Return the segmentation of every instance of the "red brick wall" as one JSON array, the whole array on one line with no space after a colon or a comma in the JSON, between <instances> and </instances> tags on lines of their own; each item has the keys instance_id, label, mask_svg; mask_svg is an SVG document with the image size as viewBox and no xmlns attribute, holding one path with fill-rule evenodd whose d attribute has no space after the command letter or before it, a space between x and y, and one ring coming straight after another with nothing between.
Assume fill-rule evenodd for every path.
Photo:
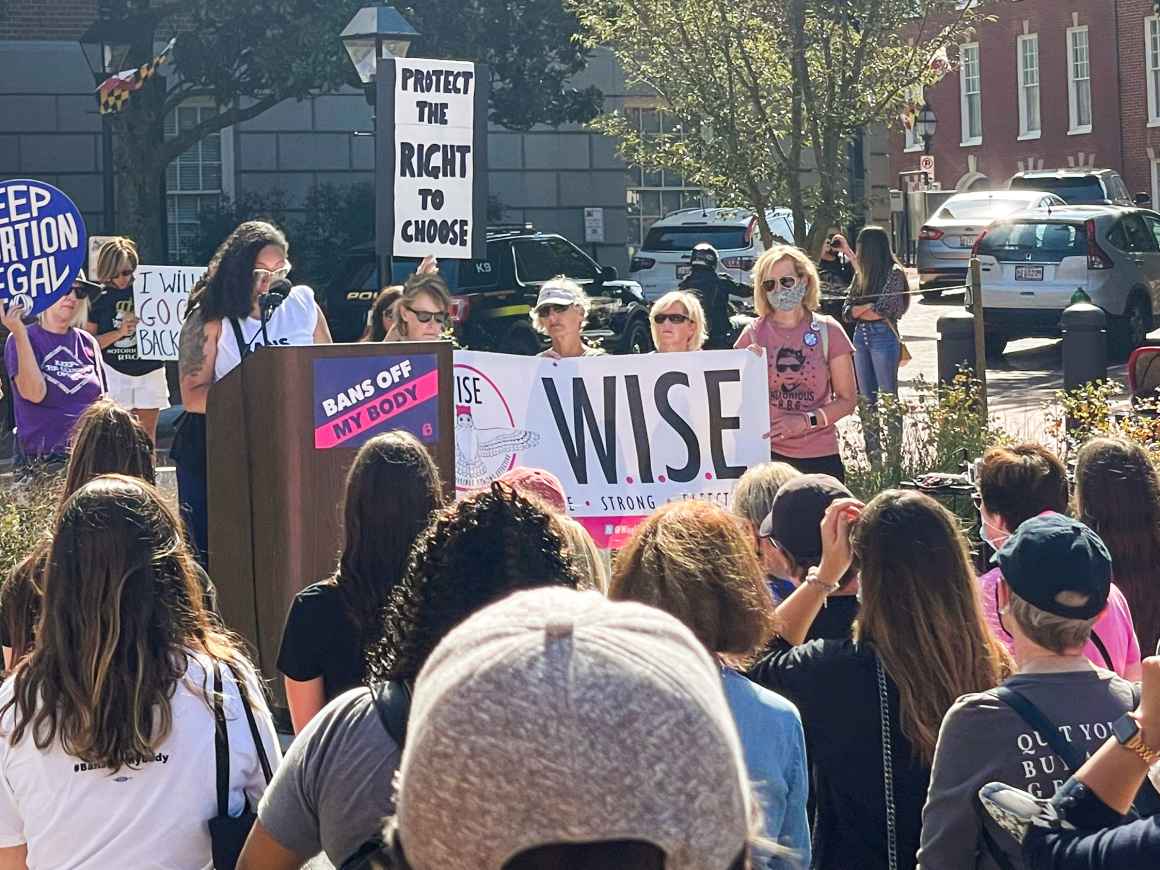
<instances>
[{"instance_id":1,"label":"red brick wall","mask_svg":"<svg viewBox=\"0 0 1160 870\"><path fill-rule=\"evenodd\" d=\"M93 24L97 16L97 0L9 0L6 13L0 17L0 40L49 40L74 41Z\"/></svg>"},{"instance_id":2,"label":"red brick wall","mask_svg":"<svg viewBox=\"0 0 1160 870\"><path fill-rule=\"evenodd\" d=\"M954 70L935 87L927 89L927 100L938 116L938 131L931 148L936 160L936 179L946 189L953 189L968 172L972 156L975 171L984 174L995 188L1005 186L1007 179L1022 168L1058 168L1082 161L1099 167L1122 168L1116 47L1116 24L1108 0L1023 0L994 7L995 21L981 24L977 38L980 48L983 143L969 147L962 147L959 72ZM1093 124L1091 133L1069 135L1067 48L1066 30L1073 25L1072 12L1078 14L1078 25L1088 25ZM1028 33L1038 33L1039 49L1041 137L1019 142L1017 37L1023 33L1026 20ZM898 185L897 172L918 168L919 153L904 153L901 126L895 122L891 137L892 185ZM1150 5L1150 0L1140 0L1140 5Z\"/></svg>"},{"instance_id":3,"label":"red brick wall","mask_svg":"<svg viewBox=\"0 0 1160 870\"><path fill-rule=\"evenodd\" d=\"M1152 15L1152 0L1118 0L1119 40L1121 79L1124 84L1121 96L1121 119L1124 143L1123 154L1123 172L1126 184L1132 193L1147 191L1154 196L1158 193L1152 190L1151 163L1147 149L1152 148L1155 157L1160 159L1160 127L1149 127L1148 115L1147 70L1144 19Z\"/></svg>"}]
</instances>

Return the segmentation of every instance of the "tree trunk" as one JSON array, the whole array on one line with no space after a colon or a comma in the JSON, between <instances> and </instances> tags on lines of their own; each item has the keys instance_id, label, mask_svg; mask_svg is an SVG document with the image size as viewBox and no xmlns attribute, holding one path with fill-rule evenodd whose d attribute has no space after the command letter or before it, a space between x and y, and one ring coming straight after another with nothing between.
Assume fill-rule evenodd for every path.
<instances>
[{"instance_id":1,"label":"tree trunk","mask_svg":"<svg viewBox=\"0 0 1160 870\"><path fill-rule=\"evenodd\" d=\"M801 175L802 169L801 162L804 140L806 135L803 100L803 82L806 60L804 0L792 0L789 7L790 53L792 76L790 142L788 174L788 187L794 223L794 243L801 248L807 245L806 213Z\"/></svg>"},{"instance_id":2,"label":"tree trunk","mask_svg":"<svg viewBox=\"0 0 1160 870\"><path fill-rule=\"evenodd\" d=\"M133 239L137 244L142 263L163 264L168 263L168 247L165 206L164 121L162 114L165 92L164 78L157 75L131 96L124 110L114 118L114 160L116 183L116 232Z\"/></svg>"}]
</instances>

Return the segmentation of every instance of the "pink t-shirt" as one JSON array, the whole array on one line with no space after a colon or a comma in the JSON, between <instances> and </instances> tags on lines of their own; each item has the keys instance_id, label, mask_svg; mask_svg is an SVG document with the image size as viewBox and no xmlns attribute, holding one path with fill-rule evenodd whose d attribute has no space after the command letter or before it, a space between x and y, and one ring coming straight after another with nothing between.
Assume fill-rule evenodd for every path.
<instances>
[{"instance_id":1,"label":"pink t-shirt","mask_svg":"<svg viewBox=\"0 0 1160 870\"><path fill-rule=\"evenodd\" d=\"M1141 675L1141 654L1129 606L1124 596L1113 582L1110 589L1107 607L1093 627L1093 633L1098 635L1107 650L1113 670L1120 676L1133 681L1139 680ZM996 567L979 577L981 599L986 623L995 637L1006 646L1010 652L1013 648L1013 640L1010 634L1001 626L997 609L996 589L1001 576L1000 568ZM1090 640L1085 647L1084 654L1096 666L1107 669L1108 663L1095 644Z\"/></svg>"},{"instance_id":2,"label":"pink t-shirt","mask_svg":"<svg viewBox=\"0 0 1160 870\"><path fill-rule=\"evenodd\" d=\"M808 412L829 404L833 399L829 362L835 358L853 353L853 347L843 328L830 316L815 314L791 329L778 328L768 315L759 318L745 328L735 344L735 348L744 348L755 345L765 348L767 356L771 422L784 412ZM794 438L774 440L771 445L773 451L788 457L804 459L835 455L839 452L836 428L832 425L822 426ZM823 358L821 329L828 329L828 357Z\"/></svg>"}]
</instances>

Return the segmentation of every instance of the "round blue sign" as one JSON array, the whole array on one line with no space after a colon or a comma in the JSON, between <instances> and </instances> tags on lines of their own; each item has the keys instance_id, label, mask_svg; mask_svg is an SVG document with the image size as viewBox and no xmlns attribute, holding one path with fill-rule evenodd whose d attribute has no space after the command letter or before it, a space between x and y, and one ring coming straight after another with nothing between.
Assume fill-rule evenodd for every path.
<instances>
[{"instance_id":1,"label":"round blue sign","mask_svg":"<svg viewBox=\"0 0 1160 870\"><path fill-rule=\"evenodd\" d=\"M81 214L70 198L56 187L40 181L25 179L0 181L0 299L12 300L33 314L42 312L69 291L84 263L87 251L86 228Z\"/></svg>"}]
</instances>

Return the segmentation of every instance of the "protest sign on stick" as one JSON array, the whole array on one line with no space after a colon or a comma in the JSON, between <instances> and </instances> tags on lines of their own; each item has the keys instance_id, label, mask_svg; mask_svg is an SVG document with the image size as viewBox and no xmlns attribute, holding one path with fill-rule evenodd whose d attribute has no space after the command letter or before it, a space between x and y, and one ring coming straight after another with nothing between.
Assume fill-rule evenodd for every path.
<instances>
[{"instance_id":1,"label":"protest sign on stick","mask_svg":"<svg viewBox=\"0 0 1160 870\"><path fill-rule=\"evenodd\" d=\"M73 282L84 265L86 254L86 228L80 212L68 196L53 186L36 180L16 179L0 182L0 299L11 300L33 314L43 312L70 290Z\"/></svg>"}]
</instances>

